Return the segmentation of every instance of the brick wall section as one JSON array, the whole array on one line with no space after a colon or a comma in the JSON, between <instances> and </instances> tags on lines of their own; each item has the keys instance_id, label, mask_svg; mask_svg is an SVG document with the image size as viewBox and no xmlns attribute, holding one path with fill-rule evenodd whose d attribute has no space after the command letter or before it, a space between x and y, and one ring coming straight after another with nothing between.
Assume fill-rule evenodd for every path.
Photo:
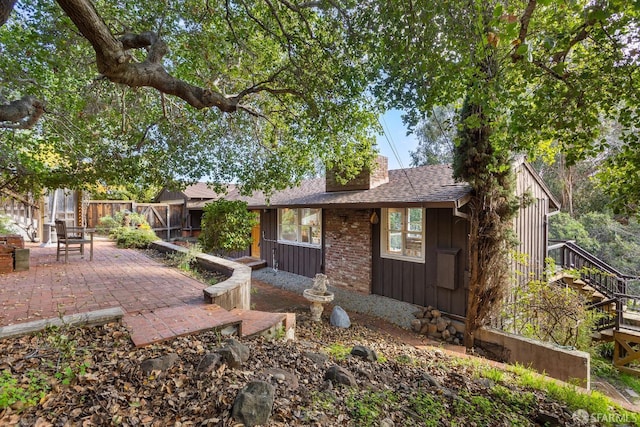
<instances>
[{"instance_id":1,"label":"brick wall section","mask_svg":"<svg viewBox=\"0 0 640 427\"><path fill-rule=\"evenodd\" d=\"M371 294L372 266L372 227L369 220L371 213L370 209L324 209L325 242L325 272L328 277L330 285L340 287L367 294Z\"/></svg>"},{"instance_id":2,"label":"brick wall section","mask_svg":"<svg viewBox=\"0 0 640 427\"><path fill-rule=\"evenodd\" d=\"M345 183L340 183L334 171L330 170L326 171L326 191L329 192L342 191L365 190L373 188L383 184L388 183L389 179L388 172L388 158L379 155L372 166L372 170L364 169L355 177Z\"/></svg>"}]
</instances>

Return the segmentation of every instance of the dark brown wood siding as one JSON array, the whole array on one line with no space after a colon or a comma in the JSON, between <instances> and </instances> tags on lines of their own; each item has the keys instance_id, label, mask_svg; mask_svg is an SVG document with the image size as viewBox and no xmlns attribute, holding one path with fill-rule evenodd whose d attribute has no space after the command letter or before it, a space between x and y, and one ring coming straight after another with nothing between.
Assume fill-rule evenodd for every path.
<instances>
[{"instance_id":1,"label":"dark brown wood siding","mask_svg":"<svg viewBox=\"0 0 640 427\"><path fill-rule=\"evenodd\" d=\"M308 277L313 277L318 273L322 273L323 261L322 249L281 243L277 243L277 209L271 209L267 210L263 210L260 215L263 234L260 245L261 258L266 261L268 266L274 268L274 259L277 263L277 269Z\"/></svg>"},{"instance_id":2,"label":"dark brown wood siding","mask_svg":"<svg viewBox=\"0 0 640 427\"><path fill-rule=\"evenodd\" d=\"M548 236L547 216L549 212L549 196L525 165L521 164L515 170L517 179L516 184L516 194L520 196L527 194L530 199L530 203L519 210L518 215L514 220L514 230L517 236L519 243L515 250L521 255L520 259L524 258L523 262L515 262L512 268L515 275L525 282L534 279L539 279L544 270Z\"/></svg>"},{"instance_id":3,"label":"dark brown wood siding","mask_svg":"<svg viewBox=\"0 0 640 427\"><path fill-rule=\"evenodd\" d=\"M373 264L372 293L422 306L433 306L445 312L461 316L465 316L467 290L465 285L468 272L468 247L467 240L469 229L467 220L453 215L452 209L426 209L426 220L425 263L411 262L381 257L381 223L376 224L373 229ZM445 282L451 289L444 287L445 283L437 283L437 265L438 253L443 253L454 267L452 281ZM377 215L382 218L380 210Z\"/></svg>"}]
</instances>

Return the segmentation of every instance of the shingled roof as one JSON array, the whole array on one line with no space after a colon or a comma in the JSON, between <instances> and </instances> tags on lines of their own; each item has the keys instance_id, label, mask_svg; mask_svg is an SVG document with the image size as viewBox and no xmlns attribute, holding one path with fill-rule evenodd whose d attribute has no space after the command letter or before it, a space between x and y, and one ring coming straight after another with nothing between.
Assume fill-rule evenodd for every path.
<instances>
[{"instance_id":1,"label":"shingled roof","mask_svg":"<svg viewBox=\"0 0 640 427\"><path fill-rule=\"evenodd\" d=\"M430 165L415 168L394 170L389 170L389 182L368 190L361 190L330 192L326 192L325 178L317 178L303 181L298 187L276 192L267 200L263 194L255 194L250 197L244 197L231 193L228 198L245 200L251 208L282 207L360 207L364 208L405 205L419 205L429 207L460 207L468 201L470 190L469 184L456 182L453 177L451 165Z\"/></svg>"}]
</instances>

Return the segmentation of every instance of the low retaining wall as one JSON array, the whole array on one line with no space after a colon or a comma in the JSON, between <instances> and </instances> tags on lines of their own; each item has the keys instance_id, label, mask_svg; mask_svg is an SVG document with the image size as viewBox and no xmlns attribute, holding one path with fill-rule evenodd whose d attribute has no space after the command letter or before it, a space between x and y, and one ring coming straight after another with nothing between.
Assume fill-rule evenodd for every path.
<instances>
[{"instance_id":1,"label":"low retaining wall","mask_svg":"<svg viewBox=\"0 0 640 427\"><path fill-rule=\"evenodd\" d=\"M217 257L205 254L198 254L196 258L199 265L203 268L212 271L216 271L229 277L228 279L204 289L204 298L207 303L216 304L227 310L236 308L246 310L250 310L251 269L245 265ZM164 253L187 252L186 248L162 241L155 241L149 247Z\"/></svg>"},{"instance_id":2,"label":"low retaining wall","mask_svg":"<svg viewBox=\"0 0 640 427\"><path fill-rule=\"evenodd\" d=\"M507 333L494 329L484 328L476 331L475 344L501 361L513 364L517 363L533 369L550 377L581 386L590 390L590 357L589 353L576 350L569 350L546 343Z\"/></svg>"}]
</instances>

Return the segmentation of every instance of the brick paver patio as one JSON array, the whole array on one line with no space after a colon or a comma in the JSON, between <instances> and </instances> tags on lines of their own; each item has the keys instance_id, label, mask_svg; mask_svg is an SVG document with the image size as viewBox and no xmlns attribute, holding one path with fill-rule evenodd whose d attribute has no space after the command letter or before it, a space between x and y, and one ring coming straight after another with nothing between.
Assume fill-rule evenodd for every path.
<instances>
[{"instance_id":1,"label":"brick paver patio","mask_svg":"<svg viewBox=\"0 0 640 427\"><path fill-rule=\"evenodd\" d=\"M242 321L243 313L239 311L231 312L204 303L203 292L205 285L145 255L142 251L117 248L112 241L95 240L94 245L94 260L83 259L78 255L70 256L68 264L56 261L56 248L27 244L30 249L30 270L0 275L0 326L4 326L120 306L125 313L123 320L131 332L135 344L142 345L173 337ZM283 314L264 313L264 317L251 315L250 323L242 329L252 333L283 318Z\"/></svg>"}]
</instances>

